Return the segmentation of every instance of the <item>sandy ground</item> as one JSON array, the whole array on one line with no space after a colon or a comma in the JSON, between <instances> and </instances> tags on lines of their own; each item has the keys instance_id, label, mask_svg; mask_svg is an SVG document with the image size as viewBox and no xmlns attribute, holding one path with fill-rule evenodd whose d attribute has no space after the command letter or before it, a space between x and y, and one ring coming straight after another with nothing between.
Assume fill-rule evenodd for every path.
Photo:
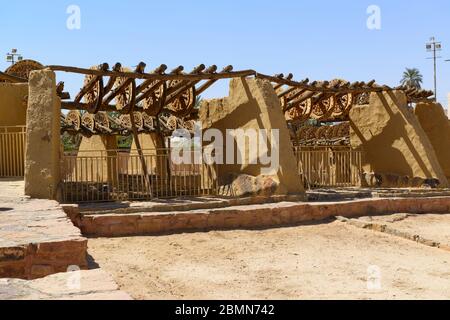
<instances>
[{"instance_id":1,"label":"sandy ground","mask_svg":"<svg viewBox=\"0 0 450 320\"><path fill-rule=\"evenodd\" d=\"M154 237L143 237L89 240L89 252L103 269L111 273L122 289L138 299L450 299L450 253L442 250L421 245L385 234L364 230L339 222L260 231L238 231L199 233Z\"/></svg>"}]
</instances>

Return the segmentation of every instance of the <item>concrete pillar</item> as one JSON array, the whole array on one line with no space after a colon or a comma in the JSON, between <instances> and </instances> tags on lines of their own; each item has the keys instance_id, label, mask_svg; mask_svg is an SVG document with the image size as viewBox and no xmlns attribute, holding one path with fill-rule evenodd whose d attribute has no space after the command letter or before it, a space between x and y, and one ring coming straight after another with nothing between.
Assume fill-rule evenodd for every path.
<instances>
[{"instance_id":1,"label":"concrete pillar","mask_svg":"<svg viewBox=\"0 0 450 320\"><path fill-rule=\"evenodd\" d=\"M25 161L25 194L33 198L44 199L57 199L58 186L60 182L60 121L61 103L59 98L56 93L56 78L55 73L49 70L32 71L29 80L29 92L27 114L27 137Z\"/></svg>"},{"instance_id":2,"label":"concrete pillar","mask_svg":"<svg viewBox=\"0 0 450 320\"><path fill-rule=\"evenodd\" d=\"M365 153L364 168L367 172L372 171L379 174L393 174L402 176L439 179L442 187L448 187L448 181L439 162L434 149L427 135L421 126L416 116L407 107L406 95L400 91L377 93L371 93L369 106L356 106L350 111L351 135L351 143L353 147L363 149Z\"/></svg>"}]
</instances>

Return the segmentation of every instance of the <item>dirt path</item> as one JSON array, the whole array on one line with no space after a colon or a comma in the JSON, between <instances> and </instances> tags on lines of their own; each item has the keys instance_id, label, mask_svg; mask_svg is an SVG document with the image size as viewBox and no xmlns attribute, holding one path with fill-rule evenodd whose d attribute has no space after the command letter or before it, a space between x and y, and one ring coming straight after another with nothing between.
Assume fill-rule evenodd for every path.
<instances>
[{"instance_id":1,"label":"dirt path","mask_svg":"<svg viewBox=\"0 0 450 320\"><path fill-rule=\"evenodd\" d=\"M363 230L338 222L324 224L258 231L234 231L187 234L155 237L144 237L89 240L89 252L100 266L111 273L122 289L138 299L431 299L450 299L450 253L373 231ZM375 267L381 271L381 290L368 290L368 272Z\"/></svg>"}]
</instances>

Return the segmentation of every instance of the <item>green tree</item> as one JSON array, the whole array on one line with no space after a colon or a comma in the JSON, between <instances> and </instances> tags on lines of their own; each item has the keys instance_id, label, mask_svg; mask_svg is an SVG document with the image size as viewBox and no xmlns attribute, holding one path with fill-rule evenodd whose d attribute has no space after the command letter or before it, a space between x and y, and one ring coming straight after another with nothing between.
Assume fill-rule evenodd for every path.
<instances>
[{"instance_id":1,"label":"green tree","mask_svg":"<svg viewBox=\"0 0 450 320\"><path fill-rule=\"evenodd\" d=\"M200 95L196 97L195 106L194 108L196 109L200 109L203 99L202 99L201 95Z\"/></svg>"},{"instance_id":2,"label":"green tree","mask_svg":"<svg viewBox=\"0 0 450 320\"><path fill-rule=\"evenodd\" d=\"M416 68L406 68L405 72L403 73L403 77L400 83L404 86L412 87L414 88L421 89L421 88L423 81L423 77L419 70Z\"/></svg>"}]
</instances>

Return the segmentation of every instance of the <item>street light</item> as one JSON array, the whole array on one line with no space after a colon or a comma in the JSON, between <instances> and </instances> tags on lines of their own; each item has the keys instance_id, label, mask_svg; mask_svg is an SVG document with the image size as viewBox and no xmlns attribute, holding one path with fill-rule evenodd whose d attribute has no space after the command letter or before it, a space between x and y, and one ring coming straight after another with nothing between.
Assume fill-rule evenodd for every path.
<instances>
[{"instance_id":1,"label":"street light","mask_svg":"<svg viewBox=\"0 0 450 320\"><path fill-rule=\"evenodd\" d=\"M14 65L16 61L16 57L17 59L17 61L22 61L23 59L22 55L18 53L18 50L16 49L12 49L11 52L6 54L6 61Z\"/></svg>"},{"instance_id":2,"label":"street light","mask_svg":"<svg viewBox=\"0 0 450 320\"><path fill-rule=\"evenodd\" d=\"M433 56L432 58L434 61L434 85L435 99L437 102L437 59L441 57L437 57L436 53L442 50L442 46L441 42L436 42L435 37L430 37L430 42L426 44L426 48L428 52L433 52Z\"/></svg>"}]
</instances>

